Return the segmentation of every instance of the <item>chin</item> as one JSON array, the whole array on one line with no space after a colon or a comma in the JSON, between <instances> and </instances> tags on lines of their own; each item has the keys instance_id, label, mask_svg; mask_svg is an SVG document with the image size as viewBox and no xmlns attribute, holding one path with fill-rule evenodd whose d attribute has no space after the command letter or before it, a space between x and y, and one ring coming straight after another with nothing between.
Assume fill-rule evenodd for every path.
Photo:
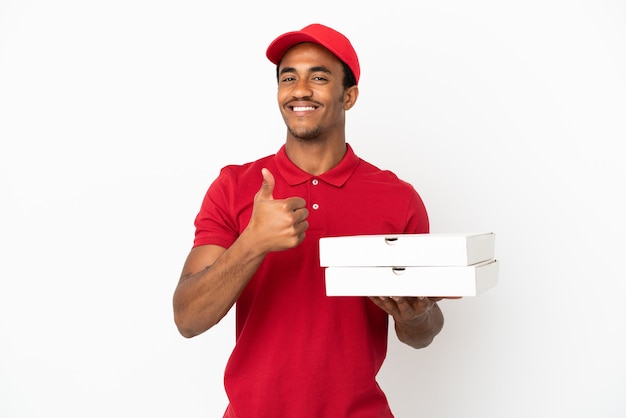
<instances>
[{"instance_id":1,"label":"chin","mask_svg":"<svg viewBox=\"0 0 626 418\"><path fill-rule=\"evenodd\" d=\"M311 129L295 129L291 127L287 127L292 136L299 140L304 141L317 141L321 140L322 129L319 125Z\"/></svg>"}]
</instances>

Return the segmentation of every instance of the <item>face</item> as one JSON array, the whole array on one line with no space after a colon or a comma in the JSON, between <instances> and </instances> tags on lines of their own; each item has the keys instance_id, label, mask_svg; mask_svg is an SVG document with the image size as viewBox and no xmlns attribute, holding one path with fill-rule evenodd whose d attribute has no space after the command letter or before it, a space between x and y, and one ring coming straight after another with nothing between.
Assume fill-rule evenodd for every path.
<instances>
[{"instance_id":1,"label":"face","mask_svg":"<svg viewBox=\"0 0 626 418\"><path fill-rule=\"evenodd\" d=\"M339 137L343 140L345 120L345 111L354 106L358 92L356 85L344 90L343 83L344 71L340 60L322 46L310 43L304 43L296 45L287 51L281 61L278 71L278 103L284 120L287 126L289 135L298 140L318 141L333 137Z\"/></svg>"}]
</instances>

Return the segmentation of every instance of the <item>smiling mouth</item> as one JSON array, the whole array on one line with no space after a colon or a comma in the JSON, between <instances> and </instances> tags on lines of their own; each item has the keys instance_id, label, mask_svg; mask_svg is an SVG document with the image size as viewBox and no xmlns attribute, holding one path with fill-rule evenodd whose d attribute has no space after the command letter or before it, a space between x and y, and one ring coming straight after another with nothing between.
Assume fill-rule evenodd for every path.
<instances>
[{"instance_id":1,"label":"smiling mouth","mask_svg":"<svg viewBox=\"0 0 626 418\"><path fill-rule=\"evenodd\" d=\"M301 112L312 111L316 109L315 107L311 106L292 106L291 109L295 112Z\"/></svg>"}]
</instances>

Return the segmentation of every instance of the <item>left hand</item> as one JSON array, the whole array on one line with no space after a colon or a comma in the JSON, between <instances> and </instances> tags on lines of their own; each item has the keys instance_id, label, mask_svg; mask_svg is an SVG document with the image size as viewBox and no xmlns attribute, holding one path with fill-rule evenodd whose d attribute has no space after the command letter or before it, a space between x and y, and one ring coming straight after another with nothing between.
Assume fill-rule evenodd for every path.
<instances>
[{"instance_id":1,"label":"left hand","mask_svg":"<svg viewBox=\"0 0 626 418\"><path fill-rule=\"evenodd\" d=\"M390 315L392 315L396 321L405 322L412 321L420 317L429 311L436 303L445 298L441 297L370 297L370 300Z\"/></svg>"}]
</instances>

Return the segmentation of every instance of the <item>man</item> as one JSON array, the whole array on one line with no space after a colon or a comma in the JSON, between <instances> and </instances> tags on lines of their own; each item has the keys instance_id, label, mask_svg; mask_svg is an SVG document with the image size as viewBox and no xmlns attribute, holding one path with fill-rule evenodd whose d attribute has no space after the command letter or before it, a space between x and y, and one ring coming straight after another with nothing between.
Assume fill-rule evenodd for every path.
<instances>
[{"instance_id":1,"label":"man","mask_svg":"<svg viewBox=\"0 0 626 418\"><path fill-rule=\"evenodd\" d=\"M236 344L225 370L225 388L230 401L225 418L393 417L387 401L375 379L386 355L389 316L393 316L397 338L416 348L427 347L444 324L437 298L325 297L324 270L319 266L319 237L362 234L428 233L428 216L420 197L411 185L357 157L345 137L345 114L358 100L359 61L351 43L342 33L315 23L299 31L282 34L267 49L267 58L277 66L278 104L287 128L286 142L277 153L248 164L224 167L206 194L197 218L195 243L187 258L174 297L175 322L183 337L193 337L211 328L236 304Z\"/></svg>"}]
</instances>

